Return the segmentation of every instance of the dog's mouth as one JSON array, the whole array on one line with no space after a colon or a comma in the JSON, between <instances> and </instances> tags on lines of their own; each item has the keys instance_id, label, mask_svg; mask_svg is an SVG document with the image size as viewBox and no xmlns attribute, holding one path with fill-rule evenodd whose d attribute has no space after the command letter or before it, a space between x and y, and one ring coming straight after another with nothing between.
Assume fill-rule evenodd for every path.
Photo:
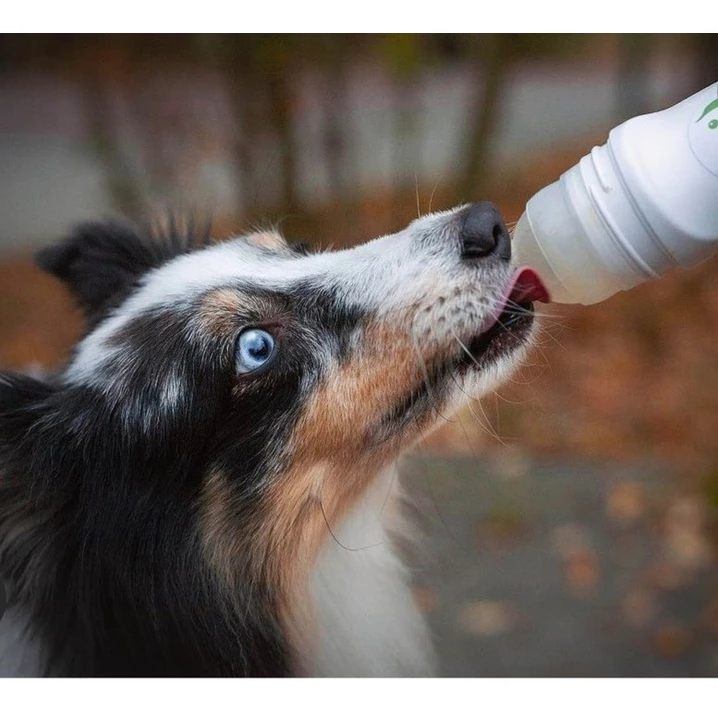
<instances>
[{"instance_id":1,"label":"dog's mouth","mask_svg":"<svg viewBox=\"0 0 718 718\"><path fill-rule=\"evenodd\" d=\"M483 324L479 332L467 345L461 344L462 349L461 356L447 365L433 367L433 372L427 369L426 379L402 400L389 410L383 418L372 440L380 443L423 416L429 416L435 407L443 378L452 375L455 370L462 374L486 367L494 360L506 355L526 341L534 319L533 305L536 301L549 302L549 293L536 272L526 266L515 271L505 288L502 296L491 315ZM448 381L445 386L452 387Z\"/></svg>"},{"instance_id":2,"label":"dog's mouth","mask_svg":"<svg viewBox=\"0 0 718 718\"><path fill-rule=\"evenodd\" d=\"M536 271L529 267L521 267L515 271L505 288L502 297L489 317L483 324L479 332L470 342L468 346L471 357L464 357L470 364L482 357L487 360L494 356L514 348L527 337L534 320L534 302L550 302L549 293Z\"/></svg>"}]
</instances>

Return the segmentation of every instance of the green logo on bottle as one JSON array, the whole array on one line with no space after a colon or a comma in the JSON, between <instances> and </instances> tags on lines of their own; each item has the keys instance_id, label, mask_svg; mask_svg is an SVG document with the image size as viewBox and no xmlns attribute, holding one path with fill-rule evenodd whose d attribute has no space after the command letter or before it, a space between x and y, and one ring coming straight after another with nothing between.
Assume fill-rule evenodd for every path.
<instances>
[{"instance_id":1,"label":"green logo on bottle","mask_svg":"<svg viewBox=\"0 0 718 718\"><path fill-rule=\"evenodd\" d=\"M703 112L696 122L699 122L710 113L718 109L718 99L712 101L704 108ZM711 119L708 124L709 129L714 129L718 128L718 119Z\"/></svg>"},{"instance_id":2,"label":"green logo on bottle","mask_svg":"<svg viewBox=\"0 0 718 718\"><path fill-rule=\"evenodd\" d=\"M701 107L700 117L695 121L688 122L687 131L689 144L696 158L709 171L718 178L718 83L704 90L695 98L696 102L693 106L692 112L698 113Z\"/></svg>"}]
</instances>

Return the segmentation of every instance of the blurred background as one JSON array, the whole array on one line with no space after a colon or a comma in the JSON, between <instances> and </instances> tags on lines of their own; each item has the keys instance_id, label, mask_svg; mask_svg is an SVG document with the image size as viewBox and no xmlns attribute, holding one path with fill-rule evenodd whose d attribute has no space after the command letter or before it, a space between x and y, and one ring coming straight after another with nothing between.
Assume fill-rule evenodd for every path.
<instances>
[{"instance_id":1,"label":"blurred background","mask_svg":"<svg viewBox=\"0 0 718 718\"><path fill-rule=\"evenodd\" d=\"M508 223L516 222L531 194L554 180L626 118L673 104L718 79L718 35L359 35L0 35L0 369L31 371L60 368L83 326L60 286L33 268L32 250L63 235L74 222L119 214L143 217L170 209L210 216L218 236L242 231L253 225L276 223L287 237L322 247L342 247L400 229L419 214L482 198L496 201ZM436 634L444 675L718 676L718 576L715 563L718 496L718 260L691 271L679 273L593 307L547 307L543 333L526 366L496 394L475 403L428 440L407 465L407 486L426 508L421 560L417 559L416 594Z\"/></svg>"}]
</instances>

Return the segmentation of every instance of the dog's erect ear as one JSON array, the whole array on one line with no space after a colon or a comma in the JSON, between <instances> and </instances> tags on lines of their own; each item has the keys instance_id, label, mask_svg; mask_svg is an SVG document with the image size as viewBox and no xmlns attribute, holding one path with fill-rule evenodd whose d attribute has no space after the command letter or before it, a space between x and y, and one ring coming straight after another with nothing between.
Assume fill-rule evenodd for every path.
<instances>
[{"instance_id":1,"label":"dog's erect ear","mask_svg":"<svg viewBox=\"0 0 718 718\"><path fill-rule=\"evenodd\" d=\"M149 233L129 223L113 222L80 224L71 235L55 245L40 250L35 257L40 267L64 281L76 297L90 321L97 320L123 300L146 272L159 266L173 257L196 248L198 242L192 235L192 230L182 234L172 226L166 235L154 238Z\"/></svg>"},{"instance_id":2,"label":"dog's erect ear","mask_svg":"<svg viewBox=\"0 0 718 718\"><path fill-rule=\"evenodd\" d=\"M122 301L139 278L158 264L158 258L147 238L143 237L131 224L109 223L90 223L78 226L72 234L57 244L40 250L35 257L40 267L66 283L90 319L97 318Z\"/></svg>"}]
</instances>

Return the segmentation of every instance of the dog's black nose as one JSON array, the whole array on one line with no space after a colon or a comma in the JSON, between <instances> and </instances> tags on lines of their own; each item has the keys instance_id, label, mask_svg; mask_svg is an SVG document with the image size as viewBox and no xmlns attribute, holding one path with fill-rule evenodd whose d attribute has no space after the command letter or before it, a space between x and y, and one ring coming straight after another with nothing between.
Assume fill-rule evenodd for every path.
<instances>
[{"instance_id":1,"label":"dog's black nose","mask_svg":"<svg viewBox=\"0 0 718 718\"><path fill-rule=\"evenodd\" d=\"M496 206L492 202L482 201L470 205L465 209L461 229L461 255L463 259L473 259L486 257L495 253L507 262L511 257L511 242L509 233Z\"/></svg>"}]
</instances>

